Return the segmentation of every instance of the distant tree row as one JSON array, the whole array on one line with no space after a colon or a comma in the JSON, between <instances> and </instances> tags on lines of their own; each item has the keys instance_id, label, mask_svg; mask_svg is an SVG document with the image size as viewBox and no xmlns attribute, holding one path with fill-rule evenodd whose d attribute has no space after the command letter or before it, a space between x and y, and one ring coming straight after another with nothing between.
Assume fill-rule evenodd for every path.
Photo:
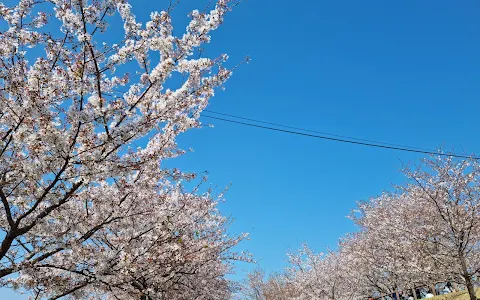
<instances>
[{"instance_id":1,"label":"distant tree row","mask_svg":"<svg viewBox=\"0 0 480 300\"><path fill-rule=\"evenodd\" d=\"M351 217L358 226L359 230L342 238L336 251L317 254L305 246L297 253L289 254L290 267L282 273L271 276L268 280L264 280L264 274L258 271L251 274L242 288L241 297L249 299L322 299L340 300L366 299L401 291L409 292L415 287L432 285L437 282L449 282L466 287L471 300L476 300L474 289L474 281L479 274L480 261L480 164L474 160L459 160L439 157L426 160L418 166L403 170L409 179L406 185L396 187L396 191L392 193L385 193L380 196L358 204Z\"/></svg>"}]
</instances>

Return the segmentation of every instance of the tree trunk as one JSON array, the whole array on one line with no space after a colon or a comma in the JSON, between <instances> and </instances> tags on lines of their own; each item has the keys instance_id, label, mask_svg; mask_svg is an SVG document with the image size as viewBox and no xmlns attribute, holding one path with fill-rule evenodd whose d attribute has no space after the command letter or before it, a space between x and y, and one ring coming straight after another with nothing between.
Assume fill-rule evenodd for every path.
<instances>
[{"instance_id":1,"label":"tree trunk","mask_svg":"<svg viewBox=\"0 0 480 300\"><path fill-rule=\"evenodd\" d=\"M472 281L466 265L465 259L462 254L461 256L460 254L460 260L463 273L463 276L465 281L469 296L470 296L470 300L478 300L476 296Z\"/></svg>"},{"instance_id":2,"label":"tree trunk","mask_svg":"<svg viewBox=\"0 0 480 300\"><path fill-rule=\"evenodd\" d=\"M437 285L433 284L431 285L432 293L435 297L437 295L436 286Z\"/></svg>"},{"instance_id":3,"label":"tree trunk","mask_svg":"<svg viewBox=\"0 0 480 300\"><path fill-rule=\"evenodd\" d=\"M413 296L415 300L417 300L416 288L412 288Z\"/></svg>"},{"instance_id":4,"label":"tree trunk","mask_svg":"<svg viewBox=\"0 0 480 300\"><path fill-rule=\"evenodd\" d=\"M465 278L466 284L467 289L470 297L470 300L477 300L477 299L473 285L471 278L468 274Z\"/></svg>"}]
</instances>

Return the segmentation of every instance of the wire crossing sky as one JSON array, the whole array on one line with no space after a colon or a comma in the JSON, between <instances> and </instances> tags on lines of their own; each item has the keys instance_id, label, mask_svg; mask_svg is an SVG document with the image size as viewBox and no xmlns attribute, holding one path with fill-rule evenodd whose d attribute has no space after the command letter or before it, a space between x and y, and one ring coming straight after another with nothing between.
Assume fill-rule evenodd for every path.
<instances>
[{"instance_id":1,"label":"wire crossing sky","mask_svg":"<svg viewBox=\"0 0 480 300\"><path fill-rule=\"evenodd\" d=\"M454 157L458 158L475 159L480 159L480 158L473 155L471 156L463 155L451 152L445 152L430 150L395 144L390 144L368 140L361 139L350 137L345 137L346 139L310 134L302 132L277 128L239 121L207 115L203 114L203 117L237 124L269 130L281 132L308 137L321 139L344 143L354 144L358 145L388 149L393 150L410 152L433 155ZM317 132L315 131L309 130L283 125L245 118L211 111L206 111L211 113L230 116L236 118L245 119L264 124L271 124L276 126L310 132ZM338 136L333 134L322 133L327 135Z\"/></svg>"},{"instance_id":2,"label":"wire crossing sky","mask_svg":"<svg viewBox=\"0 0 480 300\"><path fill-rule=\"evenodd\" d=\"M316 133L329 136L344 138L351 140L355 140L374 143L388 145L401 147L421 150L430 151L434 151L433 149L429 149L409 146L402 145L390 143L381 142L372 140L341 135L324 132L316 130L307 129L293 126L284 125L276 123L268 122L256 119L248 118L240 116L219 112L212 111L205 108L204 112L211 113L218 115L229 117L232 117L236 119L251 121L264 124L277 126L279 127L293 129L302 131L307 132Z\"/></svg>"}]
</instances>

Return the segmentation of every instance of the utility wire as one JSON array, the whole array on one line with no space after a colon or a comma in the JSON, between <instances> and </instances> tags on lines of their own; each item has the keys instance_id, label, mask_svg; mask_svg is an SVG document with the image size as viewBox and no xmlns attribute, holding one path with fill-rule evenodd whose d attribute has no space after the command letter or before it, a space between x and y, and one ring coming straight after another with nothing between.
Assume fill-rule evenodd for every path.
<instances>
[{"instance_id":1,"label":"utility wire","mask_svg":"<svg viewBox=\"0 0 480 300\"><path fill-rule=\"evenodd\" d=\"M395 147L415 149L430 152L436 152L435 150L431 149L409 146L399 144L387 143L373 140L358 138L353 137L349 136L335 134L319 131L308 129L297 127L284 125L276 123L269 122L263 121L256 119L248 118L230 114L212 111L205 109L202 111L214 114L223 116L230 117L242 120L250 121L263 124L271 125L279 127L297 130L305 132L315 133L339 138L351 140L355 140L369 143L386 145Z\"/></svg>"},{"instance_id":2,"label":"utility wire","mask_svg":"<svg viewBox=\"0 0 480 300\"><path fill-rule=\"evenodd\" d=\"M459 158L472 159L480 160L480 157L474 156L469 156L460 154L452 153L444 153L435 151L414 149L406 147L383 145L378 143L366 142L350 140L322 135L311 134L307 133L290 130L255 124L213 116L202 114L202 116L208 118L222 121L232 123L263 129L280 132L297 135L327 140L339 142L359 145L380 148L400 151L434 155L453 157Z\"/></svg>"}]
</instances>

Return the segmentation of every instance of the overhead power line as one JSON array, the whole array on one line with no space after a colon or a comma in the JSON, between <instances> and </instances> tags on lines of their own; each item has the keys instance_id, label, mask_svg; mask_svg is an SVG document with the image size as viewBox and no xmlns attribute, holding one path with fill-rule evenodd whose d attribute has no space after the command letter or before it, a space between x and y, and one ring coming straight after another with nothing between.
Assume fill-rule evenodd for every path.
<instances>
[{"instance_id":1,"label":"overhead power line","mask_svg":"<svg viewBox=\"0 0 480 300\"><path fill-rule=\"evenodd\" d=\"M274 128L276 127L255 124L248 122L235 120L203 114L201 115L204 117L217 120L242 125L257 128L279 132L308 137L345 143L394 150L408 152L424 154L445 156L469 159L480 159L480 157L472 155L471 156L449 152L446 153L432 150L406 146L395 144L390 144L355 138L353 138L324 133L322 135L318 134L312 134L316 131L278 124L263 121L237 116L212 111L203 110L210 113L227 116L239 119L251 121L259 123L273 125L278 127L289 128L291 129ZM305 132L300 132L299 130L303 131ZM312 133L306 133L311 131Z\"/></svg>"},{"instance_id":2,"label":"overhead power line","mask_svg":"<svg viewBox=\"0 0 480 300\"><path fill-rule=\"evenodd\" d=\"M231 117L242 120L250 121L263 124L272 125L278 127L286 128L290 129L299 130L305 132L315 133L344 139L361 141L364 142L392 146L404 148L415 149L425 151L434 152L436 150L417 147L408 146L399 144L388 143L372 140L359 138L348 136L329 133L321 131L314 130L297 127L280 124L276 123L268 122L256 119L248 118L230 114L218 112L213 111L205 109L204 112L206 112L227 117Z\"/></svg>"}]
</instances>

